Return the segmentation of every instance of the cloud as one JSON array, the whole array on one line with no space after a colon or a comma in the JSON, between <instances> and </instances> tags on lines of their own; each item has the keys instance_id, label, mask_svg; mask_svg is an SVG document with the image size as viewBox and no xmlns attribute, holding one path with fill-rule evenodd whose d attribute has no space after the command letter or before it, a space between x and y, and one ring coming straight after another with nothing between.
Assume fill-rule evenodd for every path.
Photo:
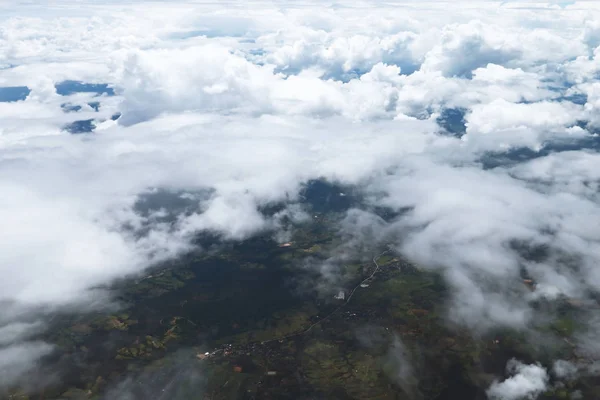
<instances>
[{"instance_id":1,"label":"cloud","mask_svg":"<svg viewBox=\"0 0 600 400\"><path fill-rule=\"evenodd\" d=\"M31 336L40 331L43 325L39 322L27 323L23 322L5 325L0 328L0 346L8 345L9 344L22 339L26 339Z\"/></svg>"},{"instance_id":2,"label":"cloud","mask_svg":"<svg viewBox=\"0 0 600 400\"><path fill-rule=\"evenodd\" d=\"M416 385L418 382L414 372L410 354L407 349L398 336L394 336L394 337L387 355L387 363L386 368L392 376L391 379L402 388L402 390L412 398L418 397L417 392Z\"/></svg>"},{"instance_id":3,"label":"cloud","mask_svg":"<svg viewBox=\"0 0 600 400\"><path fill-rule=\"evenodd\" d=\"M501 382L494 382L487 391L487 395L492 399L497 400L535 399L541 393L546 390L549 378L545 369L537 364L526 365L514 359L511 359L507 364L507 372L512 376Z\"/></svg>"},{"instance_id":4,"label":"cloud","mask_svg":"<svg viewBox=\"0 0 600 400\"><path fill-rule=\"evenodd\" d=\"M474 105L466 118L466 126L467 130L463 140L474 147L475 152L479 149L488 150L495 148L527 147L536 150L540 149L547 140L574 139L587 137L588 133L578 127L573 127L582 116L581 108L571 103L539 102L531 104L513 103L498 99L486 104Z\"/></svg>"},{"instance_id":5,"label":"cloud","mask_svg":"<svg viewBox=\"0 0 600 400\"><path fill-rule=\"evenodd\" d=\"M275 7L230 8L226 13L210 4L85 2L76 7L60 2L36 9L17 1L0 21L0 86L26 85L32 91L24 101L0 104L0 218L6 228L0 232L1 301L11 307L0 328L5 341L3 351L29 355L28 367L51 348L30 339L31 314L101 306L107 299L99 288L190 249L190 241L198 232L209 231L227 239L242 240L258 232L273 231L283 237L279 216L265 216L259 209L274 202L297 205L302 184L312 179L326 179L355 187L364 196L367 208L349 210L340 228L357 248L391 240L396 248L421 265L442 270L455 291L449 306L449 319L482 329L498 324L526 327L531 316L530 297L519 282L523 268L538 280L540 292L571 295L600 287L598 264L600 233L593 222L599 215L595 148L580 150L577 145L593 143L592 128L598 125L598 74L597 7L582 1L566 8L518 3L406 3L399 6L351 4L335 8L308 2L304 8L281 2ZM465 110L466 131L462 138L442 136L436 118L449 107ZM111 85L116 96L76 93L62 96L55 86L65 80ZM526 148L540 158L485 169L481 164L485 156ZM145 214L138 209L142 198L157 192L173 195L163 208ZM97 131L91 135L71 135L63 128L73 122L92 119ZM549 247L544 260L528 260L515 247ZM388 222L368 211L376 205L403 212ZM550 145L571 146L569 152L535 153ZM567 101L570 94L586 95L585 102ZM64 112L62 104L81 106L80 111ZM183 209L176 208L181 195L190 201ZM574 270L567 259L581 260ZM88 103L99 102L98 112Z\"/></svg>"},{"instance_id":6,"label":"cloud","mask_svg":"<svg viewBox=\"0 0 600 400\"><path fill-rule=\"evenodd\" d=\"M445 76L471 77L472 71L489 63L504 64L520 57L520 49L512 43L505 41L509 35L505 32L499 33L493 32L480 21L475 20L468 23L454 26L449 26L443 31L440 43L428 52L422 66L423 71L439 71Z\"/></svg>"},{"instance_id":7,"label":"cloud","mask_svg":"<svg viewBox=\"0 0 600 400\"><path fill-rule=\"evenodd\" d=\"M38 360L42 357L49 354L52 350L52 346L46 343L36 341L18 344L4 348L0 348L0 387L3 388L7 386L12 385L16 382L33 386L37 384L41 384L41 381L34 384L28 379L26 374L30 373L35 367Z\"/></svg>"},{"instance_id":8,"label":"cloud","mask_svg":"<svg viewBox=\"0 0 600 400\"><path fill-rule=\"evenodd\" d=\"M565 360L556 360L553 364L552 371L558 378L567 379L572 378L578 371L578 367L570 362Z\"/></svg>"},{"instance_id":9,"label":"cloud","mask_svg":"<svg viewBox=\"0 0 600 400\"><path fill-rule=\"evenodd\" d=\"M584 91L587 96L587 100L584 107L587 114L589 122L596 128L600 128L600 119L598 116L598 110L600 110L600 84L596 82L588 85L584 86ZM598 51L599 55L595 56L600 60L600 51ZM598 70L600 72L600 64Z\"/></svg>"},{"instance_id":10,"label":"cloud","mask_svg":"<svg viewBox=\"0 0 600 400\"><path fill-rule=\"evenodd\" d=\"M119 382L109 387L102 399L132 400L151 397L160 400L172 399L177 400L183 400L195 396L201 396L207 379L201 365L195 356L195 352L187 350L180 350L165 357L139 372L128 374Z\"/></svg>"},{"instance_id":11,"label":"cloud","mask_svg":"<svg viewBox=\"0 0 600 400\"><path fill-rule=\"evenodd\" d=\"M356 336L360 344L369 350L369 352L376 354L382 354L381 358L382 368L388 376L390 380L396 384L410 398L422 398L417 387L418 383L418 375L414 361L413 349L409 349L402 341L399 336L388 331L388 328L367 325L359 328L356 332Z\"/></svg>"}]
</instances>

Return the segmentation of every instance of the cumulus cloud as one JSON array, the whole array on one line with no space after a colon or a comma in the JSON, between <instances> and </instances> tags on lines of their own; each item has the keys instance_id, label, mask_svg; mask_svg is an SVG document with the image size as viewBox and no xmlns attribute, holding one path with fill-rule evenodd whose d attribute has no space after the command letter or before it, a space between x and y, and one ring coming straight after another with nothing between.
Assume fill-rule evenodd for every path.
<instances>
[{"instance_id":1,"label":"cumulus cloud","mask_svg":"<svg viewBox=\"0 0 600 400\"><path fill-rule=\"evenodd\" d=\"M487 143L488 139L501 148L520 147L526 147L534 149L539 149L549 136L555 140L562 137L571 138L579 138L584 137L588 134L580 128L568 129L578 120L582 117L581 108L571 103L543 102L538 102L531 104L509 102L505 100L498 99L486 104L473 105L466 122L467 134L463 139L468 142L475 141L474 146L482 146L486 150L493 147Z\"/></svg>"},{"instance_id":2,"label":"cumulus cloud","mask_svg":"<svg viewBox=\"0 0 600 400\"><path fill-rule=\"evenodd\" d=\"M3 351L19 353L25 369L50 350L49 345L26 341L33 327L31 311L97 306L105 300L99 287L189 249L191 237L204 230L239 241L257 232L279 230L281 216L264 216L259 207L275 203L297 203L303 182L322 178L361 188L368 205L403 211L392 221L385 221L366 210L350 210L341 227L349 242L364 246L391 240L396 248L423 266L442 269L455 290L448 317L475 327L503 324L526 326L531 312L526 289L518 285L523 267L538 281L540 293L569 295L599 288L600 230L592 223L599 214L594 147L582 152L576 145L594 142L593 127L598 125L598 26L599 9L591 2L579 2L564 8L541 4L527 9L516 3L408 3L398 7L381 4L366 8L356 4L334 9L324 5L238 8L224 10L209 4L84 2L75 8L60 2L34 9L25 2L12 4L0 21L0 86L24 85L32 90L25 100L0 104L0 216L6 228L0 232L0 302L11 307L0 328ZM491 169L482 168L481 161L487 155L525 148L540 158ZM465 134L460 138L442 136L436 120L444 109L464 110ZM89 93L58 94L55 86L65 80L111 85L116 95ZM145 213L139 210L140 199L159 190L174 195L164 208ZM525 259L515 245L550 247L544 260ZM96 128L92 135L69 135L64 126L89 119ZM572 151L546 155L538 152L549 145L570 145ZM176 196L185 196L191 203L178 212ZM585 95L585 101L569 101L572 94ZM514 367L518 377L530 367ZM575 270L566 259L580 260ZM65 112L65 104L81 108ZM287 210L300 218L301 210Z\"/></svg>"},{"instance_id":3,"label":"cumulus cloud","mask_svg":"<svg viewBox=\"0 0 600 400\"><path fill-rule=\"evenodd\" d=\"M498 64L506 64L520 56L521 49L512 41L508 33L504 32L492 31L489 26L484 25L481 21L474 20L468 23L454 26L447 26L442 33L440 43L434 47L426 54L422 67L423 71L439 71L445 76L450 77L454 76L471 78L473 70L491 63Z\"/></svg>"},{"instance_id":4,"label":"cumulus cloud","mask_svg":"<svg viewBox=\"0 0 600 400\"><path fill-rule=\"evenodd\" d=\"M494 382L487 391L487 395L492 399L497 400L507 400L534 399L547 388L549 378L546 370L538 364L526 365L512 358L507 364L507 372L512 376L501 382Z\"/></svg>"}]
</instances>

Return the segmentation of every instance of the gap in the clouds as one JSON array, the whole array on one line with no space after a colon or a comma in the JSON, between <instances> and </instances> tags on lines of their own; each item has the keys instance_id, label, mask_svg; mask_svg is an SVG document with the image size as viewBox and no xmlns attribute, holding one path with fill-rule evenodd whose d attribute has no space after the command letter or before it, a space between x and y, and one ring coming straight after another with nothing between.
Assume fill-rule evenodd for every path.
<instances>
[{"instance_id":1,"label":"gap in the clouds","mask_svg":"<svg viewBox=\"0 0 600 400\"><path fill-rule=\"evenodd\" d=\"M0 87L0 102L13 102L25 100L31 91L27 86L10 86L8 87Z\"/></svg>"},{"instance_id":2,"label":"gap in the clouds","mask_svg":"<svg viewBox=\"0 0 600 400\"><path fill-rule=\"evenodd\" d=\"M89 133L93 132L95 128L94 119L88 119L82 120L75 121L64 126L63 129L68 132L72 134L82 134Z\"/></svg>"},{"instance_id":3,"label":"gap in the clouds","mask_svg":"<svg viewBox=\"0 0 600 400\"><path fill-rule=\"evenodd\" d=\"M513 148L504 152L488 152L480 158L479 162L482 164L483 169L491 169L499 167L509 166L528 161L537 158L545 156L541 151L537 152L528 147L520 147L518 148Z\"/></svg>"},{"instance_id":4,"label":"gap in the clouds","mask_svg":"<svg viewBox=\"0 0 600 400\"><path fill-rule=\"evenodd\" d=\"M320 178L321 179L312 179L302 184L299 193L299 203L301 207L312 213L343 213L354 207L365 207L364 199L359 188L355 186ZM264 216L271 216L282 210L291 203L278 203L261 206L259 209Z\"/></svg>"},{"instance_id":5,"label":"gap in the clouds","mask_svg":"<svg viewBox=\"0 0 600 400\"><path fill-rule=\"evenodd\" d=\"M330 79L340 81L344 83L347 83L353 80L358 79L363 75L369 72L369 69L365 68L365 69L356 68L346 71L328 71L324 76L323 74L323 79L328 80Z\"/></svg>"},{"instance_id":6,"label":"gap in the clouds","mask_svg":"<svg viewBox=\"0 0 600 400\"><path fill-rule=\"evenodd\" d=\"M62 96L66 96L71 95L77 93L94 93L98 95L103 95L111 96L115 95L114 89L106 83L88 83L79 81L71 80L66 80L56 84L55 86L57 94Z\"/></svg>"},{"instance_id":7,"label":"gap in the clouds","mask_svg":"<svg viewBox=\"0 0 600 400\"><path fill-rule=\"evenodd\" d=\"M466 132L466 123L465 116L467 112L467 109L461 108L443 108L439 116L437 117L436 122L440 127L444 129L443 132L456 137L462 137Z\"/></svg>"},{"instance_id":8,"label":"gap in the clouds","mask_svg":"<svg viewBox=\"0 0 600 400\"><path fill-rule=\"evenodd\" d=\"M82 108L82 106L69 103L64 103L62 104L61 105L61 109L66 113L77 112L81 110Z\"/></svg>"},{"instance_id":9,"label":"gap in the clouds","mask_svg":"<svg viewBox=\"0 0 600 400\"><path fill-rule=\"evenodd\" d=\"M356 189L339 183L330 182L324 179L309 180L303 187L300 193L301 202L309 206L312 211L317 212L340 212L345 211L362 200Z\"/></svg>"},{"instance_id":10,"label":"gap in the clouds","mask_svg":"<svg viewBox=\"0 0 600 400\"><path fill-rule=\"evenodd\" d=\"M78 112L82 110L84 108L80 105L71 103L64 103L60 105L61 109L66 113ZM93 111L98 112L100 111L101 103L97 101L94 101L86 103Z\"/></svg>"},{"instance_id":11,"label":"gap in the clouds","mask_svg":"<svg viewBox=\"0 0 600 400\"><path fill-rule=\"evenodd\" d=\"M336 70L330 70L324 74L322 79L330 79L335 81L339 81L346 83L356 79L360 79L364 75L368 73L373 69L373 65L369 65L363 68L354 68L347 71L344 71L340 69ZM392 61L388 62L383 61L385 65L391 66L395 66L400 67L400 76L408 76L412 74L417 71L420 67L420 65L412 64L403 64L397 63Z\"/></svg>"},{"instance_id":12,"label":"gap in the clouds","mask_svg":"<svg viewBox=\"0 0 600 400\"><path fill-rule=\"evenodd\" d=\"M600 126L596 126L592 125L589 121L581 120L580 120L576 122L576 126L587 131L590 135L600 135Z\"/></svg>"},{"instance_id":13,"label":"gap in the clouds","mask_svg":"<svg viewBox=\"0 0 600 400\"><path fill-rule=\"evenodd\" d=\"M354 80L358 80L364 75L372 71L373 65L367 65L362 68L356 67L345 71L341 66L332 65L327 67L320 79L336 81L344 83L348 83ZM303 65L301 66L279 66L274 69L274 73L284 75L284 77L295 76L300 74L310 67L314 67L314 65ZM394 62L383 62L389 66L399 66L401 71L399 75L404 76L408 76L417 71L420 67L420 65L414 64L402 64ZM251 56L262 57L265 53L263 49L259 49L248 52ZM258 65L263 65L263 62L254 62Z\"/></svg>"},{"instance_id":14,"label":"gap in the clouds","mask_svg":"<svg viewBox=\"0 0 600 400\"><path fill-rule=\"evenodd\" d=\"M584 105L587 103L588 97L585 93L574 93L576 94L567 95L560 98L559 101L568 101L578 105Z\"/></svg>"},{"instance_id":15,"label":"gap in the clouds","mask_svg":"<svg viewBox=\"0 0 600 400\"><path fill-rule=\"evenodd\" d=\"M557 97L547 100L553 102L569 102L581 106L586 104L587 100L587 95L583 93L564 94L564 90L558 89L553 87L550 91L559 92L562 94ZM522 99L516 103L521 104L534 104L538 102L534 100L530 100Z\"/></svg>"},{"instance_id":16,"label":"gap in the clouds","mask_svg":"<svg viewBox=\"0 0 600 400\"><path fill-rule=\"evenodd\" d=\"M325 179L313 179L302 184L298 194L298 201L285 201L271 202L257 205L257 209L264 217L269 218L286 209L290 205L297 204L310 213L343 213L354 207L364 207L364 201L359 188L337 182L332 182ZM135 213L153 222L167 222L171 223L181 216L188 216L194 213L202 213L206 205L217 193L214 188L208 188L193 190L185 190L162 188L154 188L138 195L133 207ZM218 237L212 233L201 233L201 237L207 236L209 243ZM388 210L382 208L378 211L387 215L397 215ZM290 198L295 198L295 194L291 194Z\"/></svg>"},{"instance_id":17,"label":"gap in the clouds","mask_svg":"<svg viewBox=\"0 0 600 400\"><path fill-rule=\"evenodd\" d=\"M177 189L173 190L165 188L154 188L138 195L138 197L133 207L134 211L145 218L151 218L160 222L174 222L179 215L189 215L195 212L199 212L203 203L209 200L214 194L214 189L182 190Z\"/></svg>"},{"instance_id":18,"label":"gap in the clouds","mask_svg":"<svg viewBox=\"0 0 600 400\"><path fill-rule=\"evenodd\" d=\"M163 229L175 229L179 220L188 217L194 213L201 214L206 204L213 196L215 192L212 188L181 190L183 189L167 188L150 188L146 191L138 194L132 208L134 213L141 218L139 225L124 224L121 228L138 239L145 237L150 234L159 226L163 226ZM194 245L206 249L221 242L221 235L203 231L196 234L190 242Z\"/></svg>"},{"instance_id":19,"label":"gap in the clouds","mask_svg":"<svg viewBox=\"0 0 600 400\"><path fill-rule=\"evenodd\" d=\"M412 208L395 209L390 207L377 205L373 197L381 196L381 193L370 193L371 198L367 198L362 187L342 183L321 178L310 180L300 185L298 193L289 193L286 200L256 204L256 210L265 220L275 224L267 229L267 235L284 235L300 221L315 218L325 214L341 218L352 209L359 209L369 212L387 222L395 220L411 210ZM218 196L218 192L212 188L185 190L166 188L155 188L139 194L132 210L141 218L141 225L135 227L128 225L121 227L139 239L145 236L160 224L165 229L177 229L178 224L194 214L202 215L208 207L211 200ZM194 233L191 244L204 249L217 248L224 243L230 242L222 232L209 230Z\"/></svg>"},{"instance_id":20,"label":"gap in the clouds","mask_svg":"<svg viewBox=\"0 0 600 400\"><path fill-rule=\"evenodd\" d=\"M309 273L289 266L294 262L281 258L290 250L279 248L268 235L259 235L241 242L218 242L218 253L194 251L152 267L144 275L124 278L107 288L119 302L119 308L88 313L67 313L55 316L50 323L51 327L42 339L57 344L57 351L44 362L52 367L61 379L45 390L46 398L72 398L62 393L68 388L90 388L89 382L97 382L91 390L96 394L105 388L106 383L155 361L159 363L161 374L165 372L161 360L183 349L190 349L193 365L200 366L194 349L210 340L212 350L220 338L253 329L265 321L272 322L281 313L301 307L311 298L299 295L293 289L294 282ZM168 383L144 382L146 390L156 384L162 388ZM244 373L250 373L252 364L244 365ZM151 395L147 390L143 396L133 398L144 399ZM128 349L134 349L135 353L127 353ZM106 399L115 399L108 394ZM98 377L103 378L99 386Z\"/></svg>"},{"instance_id":21,"label":"gap in the clouds","mask_svg":"<svg viewBox=\"0 0 600 400\"><path fill-rule=\"evenodd\" d=\"M517 253L524 261L540 263L546 261L550 256L550 248L548 244L544 243L535 243L530 240L526 241L514 239L509 244L509 248ZM549 231L547 232L542 232L541 235L551 235L554 233ZM521 275L527 274L523 268Z\"/></svg>"},{"instance_id":22,"label":"gap in the clouds","mask_svg":"<svg viewBox=\"0 0 600 400\"><path fill-rule=\"evenodd\" d=\"M600 151L600 137L596 134L572 141L558 141L545 143L539 151L534 150L528 147L523 147L513 148L503 152L488 152L478 160L484 169L491 169L499 167L511 166L520 163L547 156L553 153L557 153L569 151L579 151L584 150L597 152Z\"/></svg>"},{"instance_id":23,"label":"gap in the clouds","mask_svg":"<svg viewBox=\"0 0 600 400\"><path fill-rule=\"evenodd\" d=\"M576 86L574 82L570 82L566 80L561 80L557 81L549 78L547 79L541 79L540 82L545 84L543 88L557 94L548 99L549 101L564 102L570 102L577 105L585 105L588 99L587 94L579 91L574 90ZM528 101L522 100L521 103L534 103L534 101Z\"/></svg>"},{"instance_id":24,"label":"gap in the clouds","mask_svg":"<svg viewBox=\"0 0 600 400\"><path fill-rule=\"evenodd\" d=\"M137 382L138 389L147 389L132 398L145 399L153 389L169 394L174 381L160 360L187 348L194 365L203 365L194 357L231 342L241 355L223 359L243 367L243 377L259 377L265 373L253 360L261 360L262 351L274 352L277 374L293 377L298 363L302 365L298 357L283 358L288 341L271 340L307 326L325 316L338 305L333 298L337 283L324 282L318 268L340 250L337 242L347 242L349 237L335 238L340 216L324 213L306 223L301 233L291 237L291 247L279 247L270 232L262 232L240 241L225 241L208 233L199 235L202 245L209 239L214 241L214 252L194 251L156 266L139 276L118 281L113 288L123 306L121 310L91 315L69 315L55 320L45 339L61 347L53 359L65 378L57 396L67 387L86 388L96 394L102 389L93 383L102 377L102 387L151 363L164 375L161 382ZM407 268L392 255L380 258L387 266L369 281L370 288L360 288L345 313L339 312L311 333L292 339L302 352L303 346L323 342L340 347L343 354L362 354L363 350L348 332L370 323L381 323L392 331L401 331L408 342L413 340L424 369L417 372L426 389L433 383L443 382L445 387L435 398L439 400L481 398L484 385L474 374L502 375L507 360L515 356L527 362L535 361L517 348L525 341L511 341L516 335L511 331L485 336L480 343L445 328L436 308L445 300L447 288L442 278L433 279L428 271ZM346 210L357 207L360 199L356 188L334 181L317 179L306 182L301 191L303 202L312 210ZM134 206L137 212L147 217L167 209L177 213L194 212L199 202L212 196L212 190L186 191L166 188L149 190L140 196ZM359 284L370 272L370 259L378 244L368 243L364 272L358 260L351 267L360 269L341 285ZM345 253L351 253L370 238L359 232L360 223L347 229L347 234L360 236L361 241L340 249ZM348 268L333 259L334 275ZM326 295L318 294L315 286L326 285ZM296 392L282 384L289 395ZM102 399L114 399L114 391ZM244 341L257 342L251 346L243 345ZM282 209L275 207L268 213L276 213ZM495 339L500 339L501 345L493 345ZM233 366L227 363L226 367L230 372ZM311 270L307 263L316 265Z\"/></svg>"},{"instance_id":25,"label":"gap in the clouds","mask_svg":"<svg viewBox=\"0 0 600 400\"><path fill-rule=\"evenodd\" d=\"M104 119L97 120L95 119L86 119L84 120L77 120L63 126L63 130L69 133L74 134L85 134L94 132L97 122L104 122ZM81 106L68 106L62 109L65 112L77 112L81 110ZM110 120L116 121L121 117L121 113L118 112L111 115ZM99 110L95 109L96 113Z\"/></svg>"},{"instance_id":26,"label":"gap in the clouds","mask_svg":"<svg viewBox=\"0 0 600 400\"><path fill-rule=\"evenodd\" d=\"M362 187L319 178L310 180L300 185L298 193L289 193L286 200L256 204L256 210L264 219L275 223L278 228L268 235L277 234L287 230L305 218L316 218L320 215L326 214L340 218L353 208L367 211L387 222L395 220L410 211L412 208L395 209L390 207L377 205L373 197L381 196L381 193L369 193L370 198L366 197ZM132 210L143 219L140 226L123 226L123 229L138 237L143 237L159 224L166 224L167 229L177 229L176 224L193 214L200 215L209 207L209 202L218 196L218 192L212 188L185 190L166 188L154 188L138 195ZM221 232L208 230L195 233L191 244L207 249L228 241Z\"/></svg>"},{"instance_id":27,"label":"gap in the clouds","mask_svg":"<svg viewBox=\"0 0 600 400\"><path fill-rule=\"evenodd\" d=\"M331 241L331 229L337 226L334 220L311 219L303 229L307 232L294 238L294 248L280 247L269 232L258 234L241 241L226 241L214 236L215 247L211 253L195 251L151 268L143 277L125 278L109 290L117 292L124 309L90 315L69 315L54 319L49 334L44 337L49 343L56 343L61 347L52 360L64 379L62 387L46 389L51 399L66 387L89 388L88 381L98 382L98 375L109 381L114 377L126 373L125 367L140 366L160 359L166 355L190 346L195 348L205 340L212 340L211 350L224 337L258 329L269 329L291 310L299 310L314 319L337 306L330 293L316 303L313 291L295 289L302 282L317 282L320 276L313 270L298 267L301 260L308 257L315 263L322 256L317 248ZM168 189L155 189L141 195L135 205L136 211L147 216L167 208L183 212L193 211L196 206L196 199L211 197L212 190L191 192ZM347 186L322 180L307 183L303 192L317 209L339 208L335 199ZM262 371L251 363L242 364L246 374ZM168 346L154 348L151 344L168 342ZM315 203L322 200L330 204L319 208ZM191 356L196 366L198 362L194 351ZM138 343L150 349L147 354ZM134 349L137 353L127 354L128 349ZM92 389L96 394L100 387L96 385ZM152 382L147 382L145 388L152 386ZM229 338L225 343L236 342ZM302 325L310 324L311 318Z\"/></svg>"}]
</instances>

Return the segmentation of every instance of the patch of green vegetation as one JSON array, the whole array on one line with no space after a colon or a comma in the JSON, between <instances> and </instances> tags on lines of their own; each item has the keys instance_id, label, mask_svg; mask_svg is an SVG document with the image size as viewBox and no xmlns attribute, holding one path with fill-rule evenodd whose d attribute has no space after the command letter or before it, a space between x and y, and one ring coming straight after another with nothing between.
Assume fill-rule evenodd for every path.
<instances>
[{"instance_id":1,"label":"patch of green vegetation","mask_svg":"<svg viewBox=\"0 0 600 400\"><path fill-rule=\"evenodd\" d=\"M359 263L347 263L349 264L344 264L342 267L342 274L350 278L358 277L360 274L361 270L363 267L363 265Z\"/></svg>"},{"instance_id":2,"label":"patch of green vegetation","mask_svg":"<svg viewBox=\"0 0 600 400\"><path fill-rule=\"evenodd\" d=\"M249 263L242 263L241 265L241 269L254 270L265 270L266 268L266 266L264 264L252 262L247 262Z\"/></svg>"},{"instance_id":3,"label":"patch of green vegetation","mask_svg":"<svg viewBox=\"0 0 600 400\"><path fill-rule=\"evenodd\" d=\"M377 263L381 266L382 266L389 264L393 259L394 261L394 256L392 255L386 254L381 256L377 259Z\"/></svg>"},{"instance_id":4,"label":"patch of green vegetation","mask_svg":"<svg viewBox=\"0 0 600 400\"><path fill-rule=\"evenodd\" d=\"M572 397L573 390L565 387L558 387L547 391L540 395L539 398L541 400L569 400L577 397Z\"/></svg>"},{"instance_id":5,"label":"patch of green vegetation","mask_svg":"<svg viewBox=\"0 0 600 400\"><path fill-rule=\"evenodd\" d=\"M144 342L137 341L129 347L124 347L117 350L117 354L116 359L121 360L143 358L150 358L155 350L161 350L165 349L165 344L155 338L151 336L146 336Z\"/></svg>"},{"instance_id":6,"label":"patch of green vegetation","mask_svg":"<svg viewBox=\"0 0 600 400\"><path fill-rule=\"evenodd\" d=\"M138 321L134 319L130 319L129 314L123 312L122 314L103 317L92 322L93 326L101 329L108 330L112 330L127 331L131 325L134 325L138 323Z\"/></svg>"},{"instance_id":7,"label":"patch of green vegetation","mask_svg":"<svg viewBox=\"0 0 600 400\"><path fill-rule=\"evenodd\" d=\"M311 324L310 319L317 311L313 306L306 306L301 309L293 309L286 312L276 312L268 319L255 322L256 329L250 329L240 333L219 339L217 343L228 343L243 344L266 341L285 337L305 329Z\"/></svg>"},{"instance_id":8,"label":"patch of green vegetation","mask_svg":"<svg viewBox=\"0 0 600 400\"><path fill-rule=\"evenodd\" d=\"M177 326L173 326L166 331L163 338L163 343L166 343L170 341L177 340L179 337L178 332L178 328Z\"/></svg>"},{"instance_id":9,"label":"patch of green vegetation","mask_svg":"<svg viewBox=\"0 0 600 400\"><path fill-rule=\"evenodd\" d=\"M396 319L433 318L437 315L436 309L441 305L444 294L436 284L436 279L433 273L419 272L412 274L403 274L400 270L390 274L384 279L376 276L369 289L356 292L357 303L366 306L378 306L386 310L390 316Z\"/></svg>"},{"instance_id":10,"label":"patch of green vegetation","mask_svg":"<svg viewBox=\"0 0 600 400\"><path fill-rule=\"evenodd\" d=\"M381 268L365 288L358 288L349 303L326 301L310 294L292 297L284 284L315 278L297 267L307 258L322 259L343 243L332 234L329 223L316 222L294 233L292 248L279 248L270 237L230 245L222 252L204 256L190 256L137 282L122 285L125 301L134 305L126 313L78 318L70 317L52 333L51 341L87 360L79 388L66 393L60 399L92 398L107 386L101 374L111 383L112 377L132 371L137 373L168 368L166 351L197 344L198 334L206 334L202 352L209 351L210 355L199 360L192 354L194 365L203 370L207 392L184 398L196 399L284 398L373 399L408 398L405 387L415 387L425 400L437 398L453 379L483 388L505 371L506 359L514 356L525 362L539 361L546 365L557 356L559 351L572 350L566 338L578 330L572 312L554 314L555 321L542 320L545 336L557 342L536 344L525 333L509 329L478 337L454 327L450 328L442 317L447 289L441 274L406 266L390 253L377 259ZM409 377L401 383L398 375L399 365L392 360L390 343L395 334L400 338L413 359L418 384ZM339 268L343 286L352 287L374 270L373 262L358 257ZM383 331L380 344L366 346L356 332L369 324ZM97 355L108 337L119 348L114 356L120 361L110 365ZM301 333L315 321L317 314L322 318L341 305L340 310L308 332L288 338L290 334ZM548 391L546 399L569 399L570 388ZM583 390L586 396L594 392L592 387ZM221 351L211 352L225 343Z\"/></svg>"},{"instance_id":11,"label":"patch of green vegetation","mask_svg":"<svg viewBox=\"0 0 600 400\"><path fill-rule=\"evenodd\" d=\"M102 376L98 376L94 382L88 387L88 393L94 394L98 394L103 388L106 384L106 382Z\"/></svg>"},{"instance_id":12,"label":"patch of green vegetation","mask_svg":"<svg viewBox=\"0 0 600 400\"><path fill-rule=\"evenodd\" d=\"M303 251L307 253L312 253L310 254L318 253L323 250L323 246L319 244L315 244L311 246L302 250Z\"/></svg>"},{"instance_id":13,"label":"patch of green vegetation","mask_svg":"<svg viewBox=\"0 0 600 400\"><path fill-rule=\"evenodd\" d=\"M9 392L7 399L10 400L29 400L30 398L27 394L20 390L17 390Z\"/></svg>"},{"instance_id":14,"label":"patch of green vegetation","mask_svg":"<svg viewBox=\"0 0 600 400\"><path fill-rule=\"evenodd\" d=\"M574 320L567 316L559 318L552 322L550 326L553 329L558 333L563 336L572 336L576 329L576 324Z\"/></svg>"},{"instance_id":15,"label":"patch of green vegetation","mask_svg":"<svg viewBox=\"0 0 600 400\"><path fill-rule=\"evenodd\" d=\"M185 282L194 278L195 276L194 272L186 268L171 268L152 274L132 285L127 285L126 290L129 294L148 297L157 297L174 290L179 289L185 286Z\"/></svg>"},{"instance_id":16,"label":"patch of green vegetation","mask_svg":"<svg viewBox=\"0 0 600 400\"><path fill-rule=\"evenodd\" d=\"M347 397L357 399L382 399L393 398L385 381L379 358L361 351L351 351L343 350L336 344L320 340L312 340L304 349L302 356L302 366L307 379L316 389L330 395L344 393Z\"/></svg>"},{"instance_id":17,"label":"patch of green vegetation","mask_svg":"<svg viewBox=\"0 0 600 400\"><path fill-rule=\"evenodd\" d=\"M89 391L84 390L76 388L71 388L66 391L67 392L62 393L59 399L60 400L76 400L89 399L91 394Z\"/></svg>"}]
</instances>

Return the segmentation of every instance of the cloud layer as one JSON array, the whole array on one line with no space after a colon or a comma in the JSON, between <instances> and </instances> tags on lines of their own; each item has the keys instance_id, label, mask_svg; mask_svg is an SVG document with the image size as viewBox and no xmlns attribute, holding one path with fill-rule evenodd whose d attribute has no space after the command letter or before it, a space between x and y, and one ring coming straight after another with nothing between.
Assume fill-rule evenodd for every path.
<instances>
[{"instance_id":1,"label":"cloud layer","mask_svg":"<svg viewBox=\"0 0 600 400\"><path fill-rule=\"evenodd\" d=\"M526 325L529 319L531 295L518 285L523 268L549 293L573 296L600 288L600 241L597 155L593 133L600 129L600 26L600 10L595 2L557 3L511 2L419 3L330 5L322 3L231 4L227 7L185 3L106 2L81 2L77 9L59 1L45 8L0 3L0 87L27 86L31 91L25 100L0 103L0 219L6 229L0 230L0 300L9 310L0 321L0 351L21 354L24 369L49 349L18 334L25 324L42 324L34 310L96 306L102 295L95 288L186 250L193 234L206 229L236 240L277 226L277 221L261 214L257 207L274 202L295 202L302 182L322 177L363 188L372 205L410 211L378 230L403 239L394 245L424 267L443 268L456 293L449 317L480 330L495 324ZM163 209L144 214L135 208L141 197L160 189L193 203L192 213L173 214L173 221L165 222ZM115 93L57 93L56 85L67 80L109 85ZM435 121L449 109L463 116L461 133L449 132ZM75 121L93 120L91 134L73 135L65 127ZM528 260L515 245L549 248L544 258ZM490 169L485 162L491 157L508 161ZM512 383L506 381L489 390L498 391ZM516 366L516 377L530 370ZM571 150L548 154L547 148ZM378 220L363 216L358 223ZM566 259L578 260L573 269Z\"/></svg>"}]
</instances>

